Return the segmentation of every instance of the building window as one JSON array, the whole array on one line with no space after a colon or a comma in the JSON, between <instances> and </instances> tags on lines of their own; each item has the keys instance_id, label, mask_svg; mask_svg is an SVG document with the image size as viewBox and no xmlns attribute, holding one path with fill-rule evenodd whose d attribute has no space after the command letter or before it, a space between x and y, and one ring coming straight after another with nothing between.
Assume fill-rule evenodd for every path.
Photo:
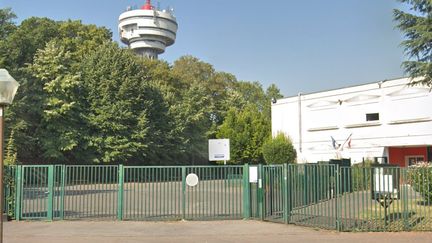
<instances>
[{"instance_id":1,"label":"building window","mask_svg":"<svg viewBox=\"0 0 432 243\"><path fill-rule=\"evenodd\" d=\"M366 114L366 121L378 121L379 119L379 113L370 113Z\"/></svg>"},{"instance_id":2,"label":"building window","mask_svg":"<svg viewBox=\"0 0 432 243\"><path fill-rule=\"evenodd\" d=\"M415 155L417 156L406 156L405 159L406 165L409 166L415 165L420 162L424 162L424 156L420 155Z\"/></svg>"},{"instance_id":3,"label":"building window","mask_svg":"<svg viewBox=\"0 0 432 243\"><path fill-rule=\"evenodd\" d=\"M387 157L374 157L374 163L377 164L388 164L388 160Z\"/></svg>"}]
</instances>

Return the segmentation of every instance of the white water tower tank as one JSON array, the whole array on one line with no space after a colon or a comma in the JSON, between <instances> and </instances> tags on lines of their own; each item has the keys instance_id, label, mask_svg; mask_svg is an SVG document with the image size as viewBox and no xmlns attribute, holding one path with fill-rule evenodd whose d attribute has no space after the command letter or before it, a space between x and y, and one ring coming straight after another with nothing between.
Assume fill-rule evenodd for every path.
<instances>
[{"instance_id":1,"label":"white water tower tank","mask_svg":"<svg viewBox=\"0 0 432 243\"><path fill-rule=\"evenodd\" d=\"M171 45L175 42L178 25L172 9L162 10L156 8L151 4L151 0L147 0L145 5L144 5L139 9L134 9L130 8L119 16L119 28L120 40L136 53L138 55L154 59L157 59L158 55L164 53L166 47Z\"/></svg>"}]
</instances>

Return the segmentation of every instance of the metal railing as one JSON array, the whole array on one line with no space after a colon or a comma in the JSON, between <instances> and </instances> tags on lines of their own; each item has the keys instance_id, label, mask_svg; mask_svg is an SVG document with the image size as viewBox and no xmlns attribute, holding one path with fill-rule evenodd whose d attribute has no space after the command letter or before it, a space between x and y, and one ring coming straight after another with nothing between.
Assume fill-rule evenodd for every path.
<instances>
[{"instance_id":1,"label":"metal railing","mask_svg":"<svg viewBox=\"0 0 432 243\"><path fill-rule=\"evenodd\" d=\"M47 220L78 219L133 220L180 220L245 219L249 218L345 231L432 231L432 167L415 168L383 167L341 167L337 165L315 164L296 164L294 165L257 165L257 181L249 181L250 173L249 165L237 166L152 166L148 167L115 165L23 165L7 167L4 174L8 181L5 185L5 211L17 220L43 219ZM186 185L186 176L192 173L198 175L199 183L195 186Z\"/></svg>"},{"instance_id":2,"label":"metal railing","mask_svg":"<svg viewBox=\"0 0 432 243\"><path fill-rule=\"evenodd\" d=\"M16 187L6 186L7 197L13 196L15 207L12 214L17 220L44 219L48 220L67 219L169 220L186 219L190 220L205 219L241 219L246 211L244 207L250 204L244 202L244 187L249 185L244 181L244 166L155 166L149 167L114 165L25 165L8 168L7 173L14 174L14 180ZM186 176L193 173L199 177L199 183L194 187L186 185Z\"/></svg>"}]
</instances>

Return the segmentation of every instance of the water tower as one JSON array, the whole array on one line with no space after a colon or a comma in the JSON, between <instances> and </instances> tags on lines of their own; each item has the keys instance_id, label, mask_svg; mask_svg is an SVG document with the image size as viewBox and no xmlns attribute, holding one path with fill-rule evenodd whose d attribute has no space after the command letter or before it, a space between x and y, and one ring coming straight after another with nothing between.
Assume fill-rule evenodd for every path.
<instances>
[{"instance_id":1,"label":"water tower","mask_svg":"<svg viewBox=\"0 0 432 243\"><path fill-rule=\"evenodd\" d=\"M121 41L137 53L135 54L153 59L157 59L158 55L164 53L166 47L171 45L175 42L178 25L172 9L167 9L161 10L155 7L151 4L151 0L147 0L145 5L138 9L134 9L130 7L123 13L119 17L119 32Z\"/></svg>"}]
</instances>

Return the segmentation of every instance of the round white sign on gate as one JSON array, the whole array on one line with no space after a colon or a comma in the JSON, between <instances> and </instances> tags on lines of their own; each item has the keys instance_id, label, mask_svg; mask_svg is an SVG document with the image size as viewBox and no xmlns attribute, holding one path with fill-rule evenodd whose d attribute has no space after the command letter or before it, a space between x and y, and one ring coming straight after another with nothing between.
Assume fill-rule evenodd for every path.
<instances>
[{"instance_id":1,"label":"round white sign on gate","mask_svg":"<svg viewBox=\"0 0 432 243\"><path fill-rule=\"evenodd\" d=\"M186 184L191 187L193 187L197 185L199 180L197 175L193 173L191 173L187 175L186 180Z\"/></svg>"}]
</instances>

